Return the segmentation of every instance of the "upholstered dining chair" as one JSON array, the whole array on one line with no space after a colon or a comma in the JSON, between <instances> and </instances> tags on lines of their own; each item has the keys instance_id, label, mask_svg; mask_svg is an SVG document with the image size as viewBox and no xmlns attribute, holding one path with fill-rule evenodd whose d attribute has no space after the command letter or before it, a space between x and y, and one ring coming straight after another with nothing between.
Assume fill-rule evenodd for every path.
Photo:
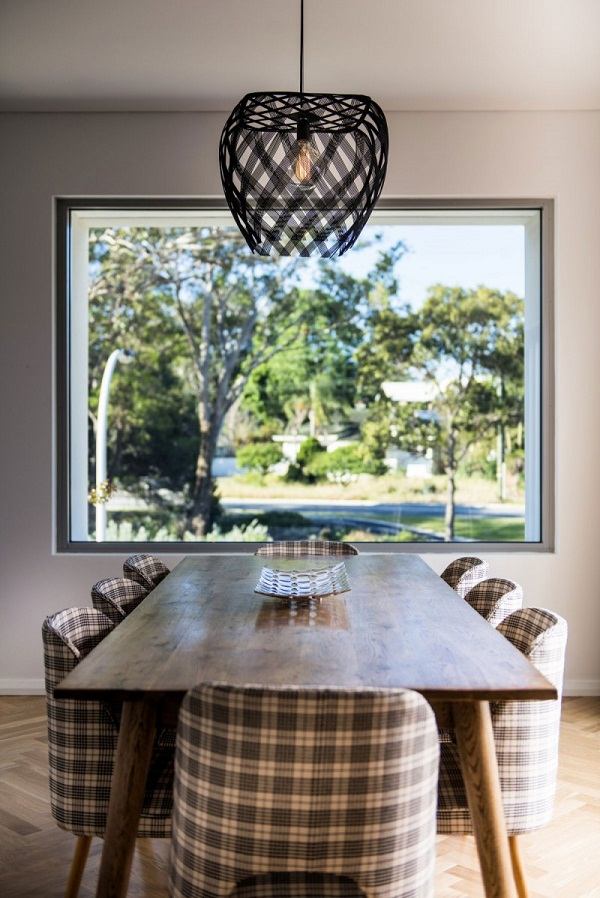
<instances>
[{"instance_id":1,"label":"upholstered dining chair","mask_svg":"<svg viewBox=\"0 0 600 898\"><path fill-rule=\"evenodd\" d=\"M542 674L556 686L560 698L548 701L499 702L492 705L492 720L504 810L508 830L514 875L519 898L527 898L528 894L518 840L519 835L539 828L549 821L552 814L557 772L562 683L567 635L567 621L546 609L526 608L515 612L501 622L497 629L523 653ZM441 745L437 822L438 834L469 834L472 828L456 745L447 743Z\"/></svg>"},{"instance_id":2,"label":"upholstered dining chair","mask_svg":"<svg viewBox=\"0 0 600 898\"><path fill-rule=\"evenodd\" d=\"M256 551L256 556L269 557L291 557L289 558L308 556L354 556L359 554L358 549L348 543L326 540L295 540L291 541L276 541L260 546Z\"/></svg>"},{"instance_id":3,"label":"upholstered dining chair","mask_svg":"<svg viewBox=\"0 0 600 898\"><path fill-rule=\"evenodd\" d=\"M465 556L454 560L448 565L440 575L443 580L463 598L470 589L482 580L486 578L489 571L489 567L488 563L476 557Z\"/></svg>"},{"instance_id":4,"label":"upholstered dining chair","mask_svg":"<svg viewBox=\"0 0 600 898\"><path fill-rule=\"evenodd\" d=\"M431 898L433 891L436 787L439 749L433 713L421 695L403 690L344 691L308 688L274 688L201 685L187 694L179 714L170 869L170 895L179 898L220 898L238 893L245 898L295 896L367 896L374 898Z\"/></svg>"},{"instance_id":5,"label":"upholstered dining chair","mask_svg":"<svg viewBox=\"0 0 600 898\"><path fill-rule=\"evenodd\" d=\"M123 565L123 573L125 578L135 581L150 590L154 589L171 571L166 565L153 555L143 553L130 556L126 560Z\"/></svg>"},{"instance_id":6,"label":"upholstered dining chair","mask_svg":"<svg viewBox=\"0 0 600 898\"><path fill-rule=\"evenodd\" d=\"M496 629L502 621L515 611L521 609L523 604L523 591L520 585L511 580L500 578L489 578L479 582L464 595L464 600Z\"/></svg>"},{"instance_id":7,"label":"upholstered dining chair","mask_svg":"<svg viewBox=\"0 0 600 898\"><path fill-rule=\"evenodd\" d=\"M49 616L44 622L42 632L44 649L46 694L48 719L49 773L51 811L59 827L76 834L77 840L65 897L76 898L93 836L103 836L105 832L114 759L118 736L118 710L98 701L62 699L54 698L54 687L113 629L114 624L98 610L87 608L71 608ZM161 745L157 738L137 836L169 838L171 830L172 786L174 754L173 746Z\"/></svg>"},{"instance_id":8,"label":"upholstered dining chair","mask_svg":"<svg viewBox=\"0 0 600 898\"><path fill-rule=\"evenodd\" d=\"M127 578L107 578L99 581L92 587L91 594L93 607L104 614L115 624L119 623L141 603L150 590L138 582Z\"/></svg>"}]
</instances>

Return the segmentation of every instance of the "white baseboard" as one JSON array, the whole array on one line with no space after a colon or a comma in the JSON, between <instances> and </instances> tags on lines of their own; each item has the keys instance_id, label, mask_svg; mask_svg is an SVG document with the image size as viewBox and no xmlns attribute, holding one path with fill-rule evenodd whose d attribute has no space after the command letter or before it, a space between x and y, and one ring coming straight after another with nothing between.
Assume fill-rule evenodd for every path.
<instances>
[{"instance_id":1,"label":"white baseboard","mask_svg":"<svg viewBox=\"0 0 600 898\"><path fill-rule=\"evenodd\" d=\"M600 696L600 679L572 679L565 681L563 694L568 697Z\"/></svg>"},{"instance_id":2,"label":"white baseboard","mask_svg":"<svg viewBox=\"0 0 600 898\"><path fill-rule=\"evenodd\" d=\"M0 678L0 695L42 695L45 693L44 682L43 678L29 678L25 679L7 678Z\"/></svg>"},{"instance_id":3,"label":"white baseboard","mask_svg":"<svg viewBox=\"0 0 600 898\"><path fill-rule=\"evenodd\" d=\"M0 678L0 695L43 695L45 691L43 678L22 679ZM600 679L573 679L565 681L563 693L566 697L600 696Z\"/></svg>"}]
</instances>

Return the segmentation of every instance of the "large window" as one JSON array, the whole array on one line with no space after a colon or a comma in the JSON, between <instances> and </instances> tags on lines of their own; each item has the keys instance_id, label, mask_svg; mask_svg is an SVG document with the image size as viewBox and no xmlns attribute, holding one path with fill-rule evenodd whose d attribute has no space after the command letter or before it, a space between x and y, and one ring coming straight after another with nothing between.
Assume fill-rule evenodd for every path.
<instances>
[{"instance_id":1,"label":"large window","mask_svg":"<svg viewBox=\"0 0 600 898\"><path fill-rule=\"evenodd\" d=\"M374 213L358 244L339 260L252 257L226 210L213 202L65 201L58 201L57 280L58 548L78 551L121 549L126 545L227 551L265 540L323 537L348 540L375 551L462 543L550 548L552 540L551 302L551 206L548 202L462 203L386 203Z\"/></svg>"}]
</instances>

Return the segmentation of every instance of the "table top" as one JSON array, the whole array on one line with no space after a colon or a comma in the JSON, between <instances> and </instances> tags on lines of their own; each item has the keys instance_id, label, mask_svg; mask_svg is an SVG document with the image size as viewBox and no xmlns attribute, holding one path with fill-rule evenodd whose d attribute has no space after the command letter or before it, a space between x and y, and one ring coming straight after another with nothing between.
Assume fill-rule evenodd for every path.
<instances>
[{"instance_id":1,"label":"table top","mask_svg":"<svg viewBox=\"0 0 600 898\"><path fill-rule=\"evenodd\" d=\"M291 607L288 602L253 593L263 565L286 569L307 569L339 563L340 558L266 559L248 555L203 555L187 557L150 593L144 601L77 666L55 690L57 698L179 698L199 682L225 682L231 684L325 686L341 688L400 687L414 689L431 700L555 699L556 690L529 661L462 599L416 554L366 554L344 559L350 580L351 592Z\"/></svg>"}]
</instances>

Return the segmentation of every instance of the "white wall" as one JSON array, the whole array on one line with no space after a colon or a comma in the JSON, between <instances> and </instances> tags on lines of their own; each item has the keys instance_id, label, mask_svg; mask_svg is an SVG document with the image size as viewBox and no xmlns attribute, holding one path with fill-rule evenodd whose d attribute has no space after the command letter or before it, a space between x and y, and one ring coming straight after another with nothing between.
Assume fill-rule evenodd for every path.
<instances>
[{"instance_id":1,"label":"white wall","mask_svg":"<svg viewBox=\"0 0 600 898\"><path fill-rule=\"evenodd\" d=\"M87 602L92 582L118 572L120 557L52 555L53 500L52 433L52 195L220 195L216 145L224 116L213 114L15 114L0 116L0 253L0 313L2 317L0 476L3 484L0 502L0 689L38 687L42 671L40 627L47 612ZM413 113L390 115L391 161L385 192L387 196L446 197L554 197L556 201L556 301L557 533L555 554L491 554L493 571L521 581L529 605L549 606L567 617L570 627L567 675L572 692L600 691L600 603L597 565L600 489L598 384L600 373L600 113ZM426 558L439 571L446 562L445 555Z\"/></svg>"}]
</instances>

